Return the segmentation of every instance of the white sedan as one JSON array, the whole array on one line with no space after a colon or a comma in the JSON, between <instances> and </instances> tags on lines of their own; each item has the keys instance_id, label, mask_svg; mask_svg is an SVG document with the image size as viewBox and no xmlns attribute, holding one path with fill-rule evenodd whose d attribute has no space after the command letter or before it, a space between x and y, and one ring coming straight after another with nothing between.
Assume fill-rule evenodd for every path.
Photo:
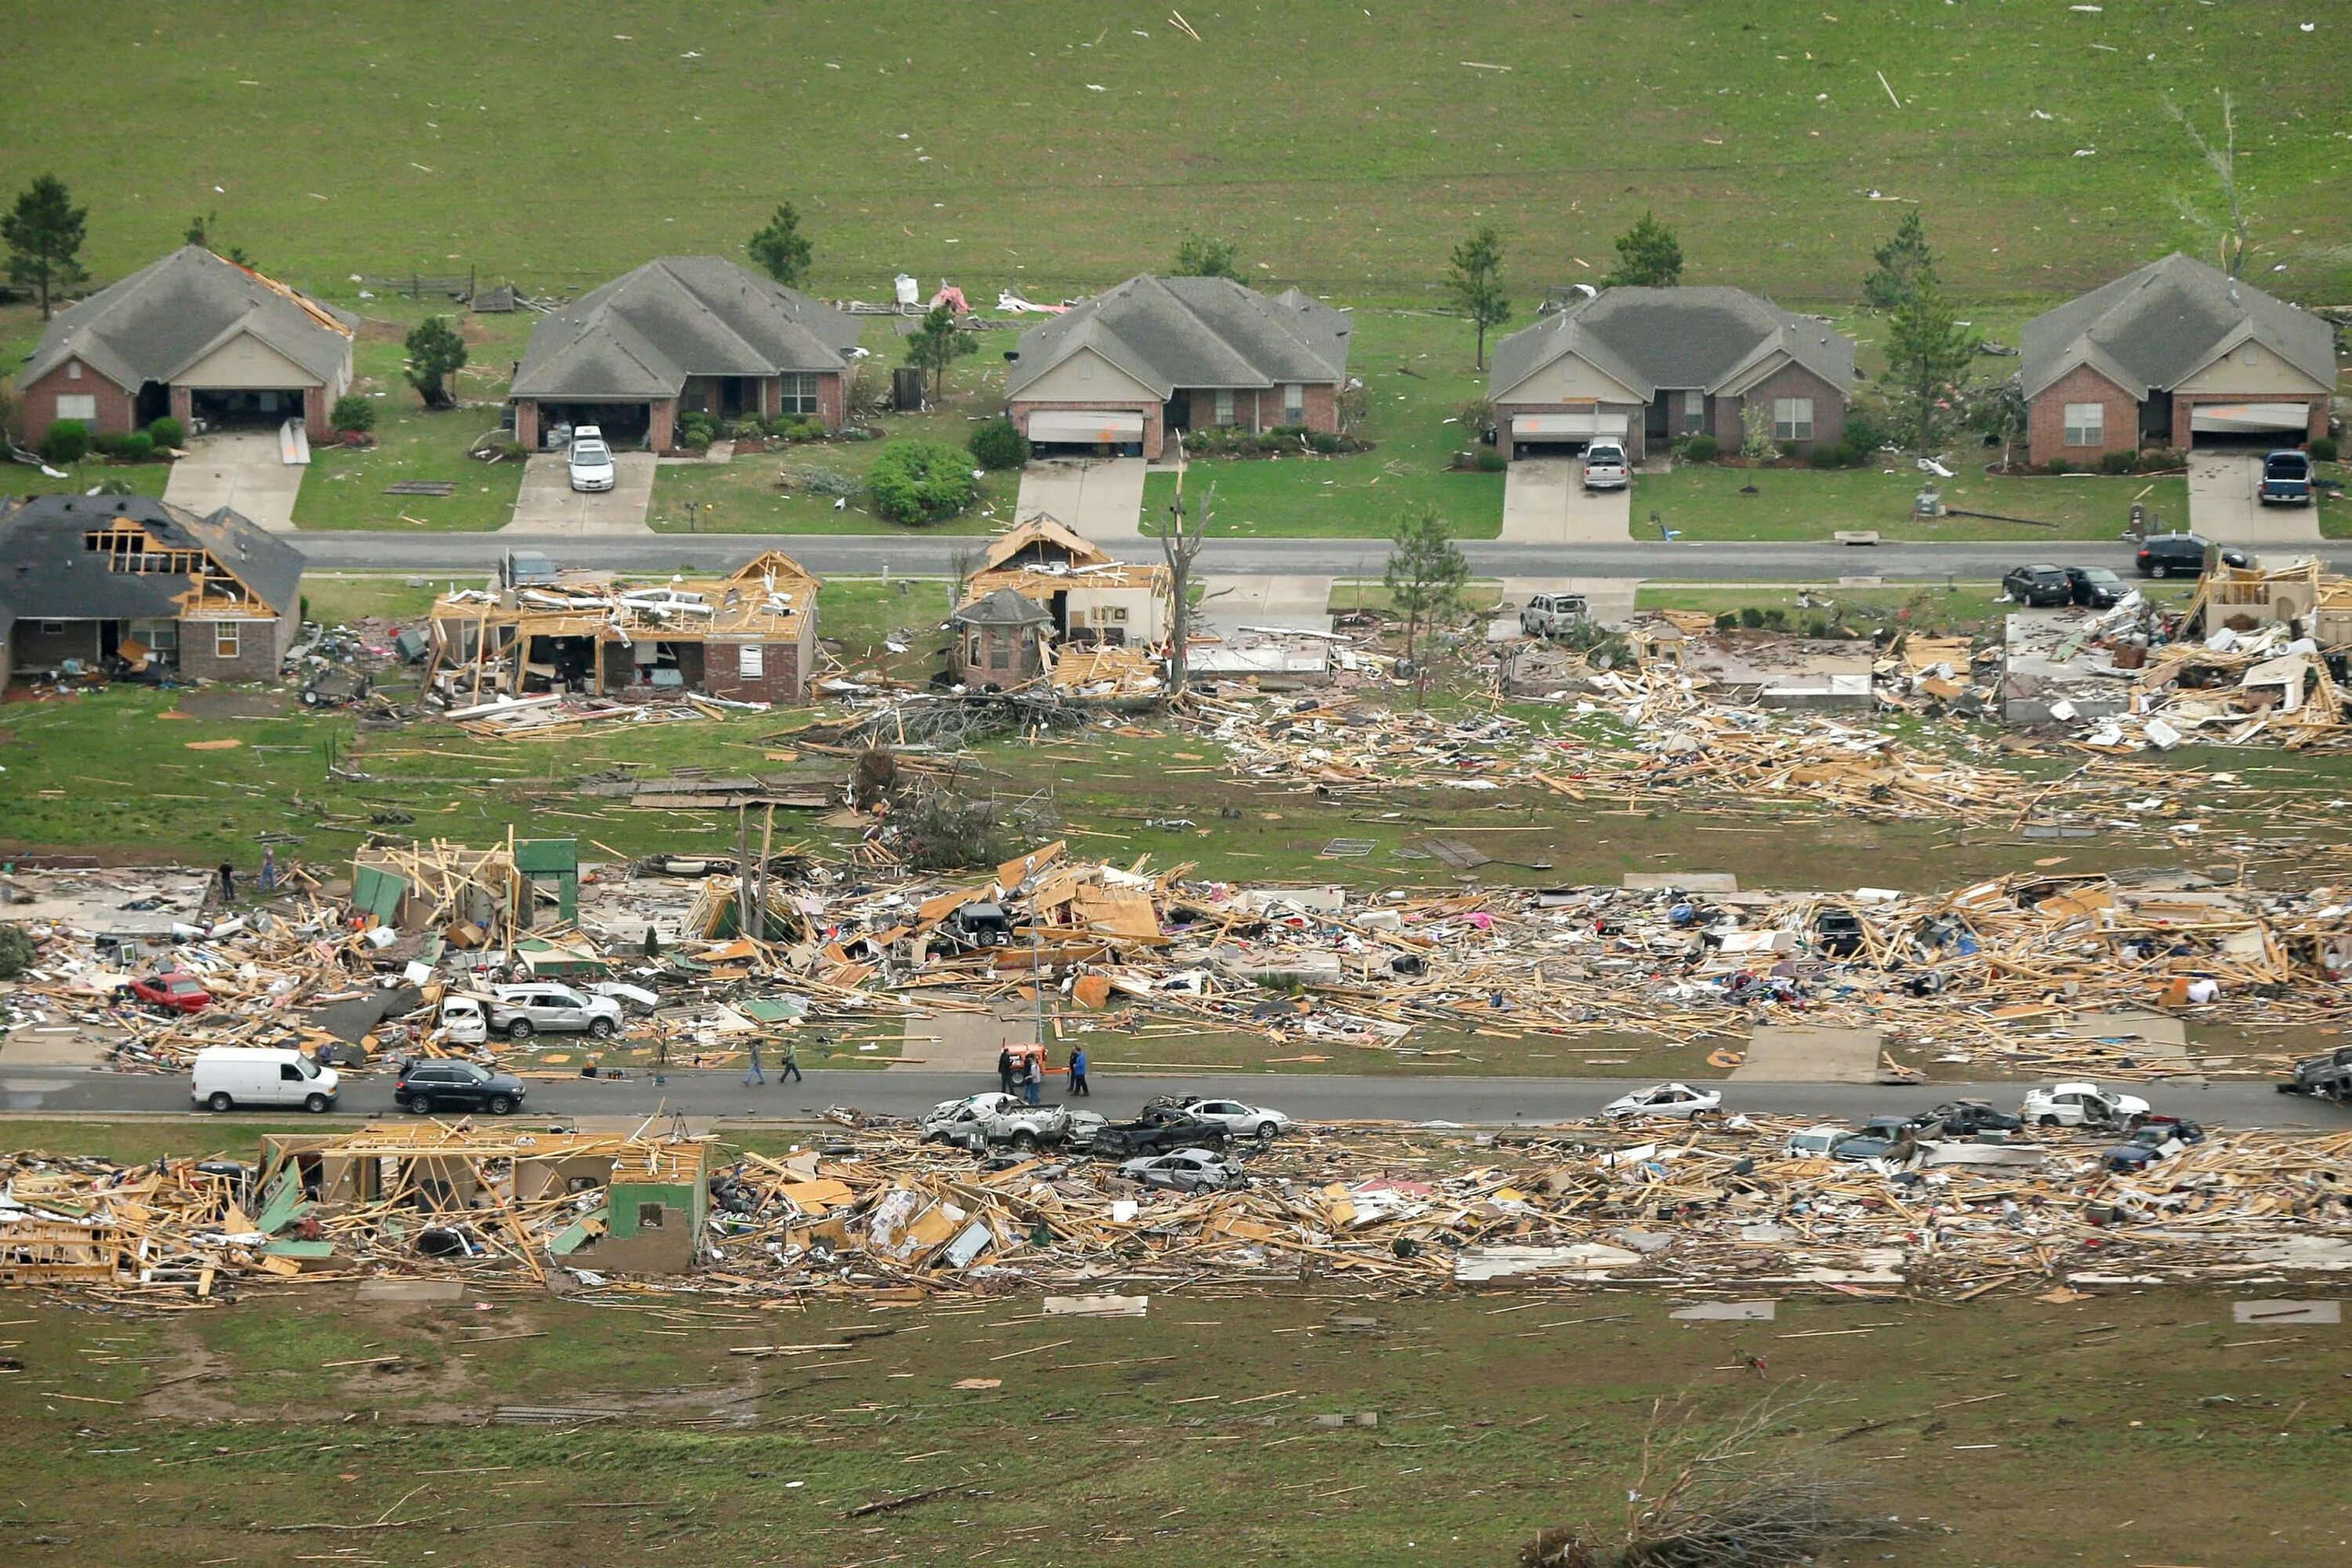
<instances>
[{"instance_id":1,"label":"white sedan","mask_svg":"<svg viewBox=\"0 0 2352 1568\"><path fill-rule=\"evenodd\" d=\"M1294 1119L1277 1110L1231 1100L1182 1097L1171 1101L1172 1107L1195 1119L1222 1124L1232 1137L1255 1137L1265 1142L1294 1128Z\"/></svg>"},{"instance_id":2,"label":"white sedan","mask_svg":"<svg viewBox=\"0 0 2352 1568\"><path fill-rule=\"evenodd\" d=\"M1644 1118L1685 1120L1718 1111L1722 1094L1714 1090L1699 1090L1681 1082L1671 1082L1637 1090L1616 1099L1604 1107L1601 1114L1613 1120Z\"/></svg>"},{"instance_id":3,"label":"white sedan","mask_svg":"<svg viewBox=\"0 0 2352 1568\"><path fill-rule=\"evenodd\" d=\"M2021 1108L2021 1117L2026 1123L2045 1126L2133 1127L2150 1111L2149 1102L2138 1097L2109 1091L2094 1083L2076 1081L2028 1090Z\"/></svg>"},{"instance_id":4,"label":"white sedan","mask_svg":"<svg viewBox=\"0 0 2352 1568\"><path fill-rule=\"evenodd\" d=\"M926 1128L948 1124L969 1116L984 1119L1021 1106L1025 1103L1019 1095L999 1091L986 1092L941 1102L934 1106L921 1120L921 1125Z\"/></svg>"},{"instance_id":5,"label":"white sedan","mask_svg":"<svg viewBox=\"0 0 2352 1568\"><path fill-rule=\"evenodd\" d=\"M596 426L576 427L567 451L567 468L570 485L574 491L611 491L616 483L616 469L614 456Z\"/></svg>"}]
</instances>

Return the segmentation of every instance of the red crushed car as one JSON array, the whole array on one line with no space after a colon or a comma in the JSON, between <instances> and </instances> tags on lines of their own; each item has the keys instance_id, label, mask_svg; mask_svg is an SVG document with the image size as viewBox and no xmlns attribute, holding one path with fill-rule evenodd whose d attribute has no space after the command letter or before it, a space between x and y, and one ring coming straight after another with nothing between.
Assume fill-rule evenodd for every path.
<instances>
[{"instance_id":1,"label":"red crushed car","mask_svg":"<svg viewBox=\"0 0 2352 1568\"><path fill-rule=\"evenodd\" d=\"M209 1006L214 998L194 974L179 970L168 970L129 981L126 988L136 1000L173 1012L194 1014Z\"/></svg>"}]
</instances>

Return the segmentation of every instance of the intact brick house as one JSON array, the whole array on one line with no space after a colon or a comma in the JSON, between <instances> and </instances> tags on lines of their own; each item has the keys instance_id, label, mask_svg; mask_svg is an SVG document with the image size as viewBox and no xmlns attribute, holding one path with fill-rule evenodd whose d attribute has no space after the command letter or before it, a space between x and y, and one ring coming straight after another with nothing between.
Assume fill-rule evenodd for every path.
<instances>
[{"instance_id":1,"label":"intact brick house","mask_svg":"<svg viewBox=\"0 0 2352 1568\"><path fill-rule=\"evenodd\" d=\"M557 423L596 424L614 445L671 448L679 415L699 410L722 419L793 415L815 418L833 430L843 423L848 352L858 343L856 321L831 306L717 256L667 257L646 264L538 321L510 389L518 442L536 448L544 431Z\"/></svg>"},{"instance_id":2,"label":"intact brick house","mask_svg":"<svg viewBox=\"0 0 2352 1568\"><path fill-rule=\"evenodd\" d=\"M1045 455L1110 448L1157 460L1169 433L1222 426L1258 432L1289 426L1328 434L1339 431L1339 395L1347 381L1350 316L1294 289L1269 297L1225 279L1136 277L1022 334L1007 376L1007 411L1012 420Z\"/></svg>"},{"instance_id":3,"label":"intact brick house","mask_svg":"<svg viewBox=\"0 0 2352 1568\"><path fill-rule=\"evenodd\" d=\"M2029 453L2037 466L2058 458L2087 467L2111 451L2136 452L2143 444L2187 450L2198 445L2294 445L2326 434L2336 371L2330 324L2204 263L2176 252L2032 320L2021 331L2022 388L2029 403Z\"/></svg>"},{"instance_id":4,"label":"intact brick house","mask_svg":"<svg viewBox=\"0 0 2352 1568\"><path fill-rule=\"evenodd\" d=\"M168 413L193 431L197 419L215 425L302 419L308 428L324 430L333 401L350 387L357 319L197 246L182 248L56 315L17 377L26 440L37 447L58 419L81 420L94 436L129 433Z\"/></svg>"},{"instance_id":5,"label":"intact brick house","mask_svg":"<svg viewBox=\"0 0 2352 1568\"><path fill-rule=\"evenodd\" d=\"M466 590L446 595L432 607L426 682L458 702L558 692L616 698L667 698L692 692L739 700L789 704L804 698L816 657L818 580L782 551L768 551L723 579L667 579L633 588L604 574L564 573L555 584L499 591Z\"/></svg>"},{"instance_id":6,"label":"intact brick house","mask_svg":"<svg viewBox=\"0 0 2352 1568\"><path fill-rule=\"evenodd\" d=\"M1708 434L1729 452L1744 440L1743 410L1757 405L1772 411L1775 441L1785 450L1801 453L1840 441L1853 374L1853 342L1822 323L1784 310L1742 289L1724 287L1612 288L1542 319L1496 343L1489 385L1504 453L1513 458L1578 449L1596 437L1621 439L1633 462L1679 438Z\"/></svg>"},{"instance_id":7,"label":"intact brick house","mask_svg":"<svg viewBox=\"0 0 2352 1568\"><path fill-rule=\"evenodd\" d=\"M95 669L118 660L135 671L158 670L188 679L264 681L275 679L299 630L301 554L279 538L226 508L204 517L148 497L51 496L34 499L0 514L0 622L14 617L7 640L8 673L29 675L58 670L68 658Z\"/></svg>"}]
</instances>

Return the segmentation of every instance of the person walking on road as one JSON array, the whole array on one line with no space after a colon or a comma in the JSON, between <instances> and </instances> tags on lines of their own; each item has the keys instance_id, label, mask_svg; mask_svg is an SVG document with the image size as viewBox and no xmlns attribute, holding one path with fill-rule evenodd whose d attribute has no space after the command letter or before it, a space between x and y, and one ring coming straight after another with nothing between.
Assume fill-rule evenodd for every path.
<instances>
[{"instance_id":1,"label":"person walking on road","mask_svg":"<svg viewBox=\"0 0 2352 1568\"><path fill-rule=\"evenodd\" d=\"M1068 1064L1069 1091L1072 1097L1091 1097L1087 1079L1088 1061L1082 1046L1074 1046Z\"/></svg>"},{"instance_id":2,"label":"person walking on road","mask_svg":"<svg viewBox=\"0 0 2352 1568\"><path fill-rule=\"evenodd\" d=\"M778 1079L779 1085L788 1077L794 1081L805 1081L797 1058L796 1042L788 1037L783 1043Z\"/></svg>"},{"instance_id":3,"label":"person walking on road","mask_svg":"<svg viewBox=\"0 0 2352 1568\"><path fill-rule=\"evenodd\" d=\"M743 1081L746 1087L757 1084L763 1084L767 1081L762 1068L760 1038L754 1035L750 1045L748 1071Z\"/></svg>"},{"instance_id":4,"label":"person walking on road","mask_svg":"<svg viewBox=\"0 0 2352 1568\"><path fill-rule=\"evenodd\" d=\"M1023 1079L1023 1092L1025 1102L1033 1107L1041 1104L1043 1080L1042 1061L1044 1053L1040 1050L1027 1056Z\"/></svg>"},{"instance_id":5,"label":"person walking on road","mask_svg":"<svg viewBox=\"0 0 2352 1568\"><path fill-rule=\"evenodd\" d=\"M1001 1048L998 1068L1001 1092L1010 1096L1014 1090L1014 1062L1008 1044Z\"/></svg>"}]
</instances>

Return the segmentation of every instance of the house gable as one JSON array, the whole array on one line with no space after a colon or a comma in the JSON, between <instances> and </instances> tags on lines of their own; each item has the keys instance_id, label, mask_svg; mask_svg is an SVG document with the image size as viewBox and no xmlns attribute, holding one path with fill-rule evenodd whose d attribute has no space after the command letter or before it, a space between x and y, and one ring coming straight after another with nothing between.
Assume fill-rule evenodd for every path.
<instances>
[{"instance_id":1,"label":"house gable","mask_svg":"<svg viewBox=\"0 0 2352 1568\"><path fill-rule=\"evenodd\" d=\"M1492 400L1497 404L1549 403L1585 401L1639 405L1648 399L1601 371L1575 353L1564 352L1532 370L1515 385L1496 391Z\"/></svg>"},{"instance_id":2,"label":"house gable","mask_svg":"<svg viewBox=\"0 0 2352 1568\"><path fill-rule=\"evenodd\" d=\"M321 384L316 376L247 332L239 331L173 377L173 384L202 390L280 389Z\"/></svg>"},{"instance_id":3,"label":"house gable","mask_svg":"<svg viewBox=\"0 0 2352 1568\"><path fill-rule=\"evenodd\" d=\"M1159 394L1124 371L1092 348L1080 348L1024 385L1015 395L1014 401L1029 402L1161 401Z\"/></svg>"},{"instance_id":4,"label":"house gable","mask_svg":"<svg viewBox=\"0 0 2352 1568\"><path fill-rule=\"evenodd\" d=\"M2235 395L2282 393L2325 395L2332 390L2305 371L2281 358L2276 352L2251 335L2244 335L2177 383L2174 390L2179 394Z\"/></svg>"}]
</instances>

